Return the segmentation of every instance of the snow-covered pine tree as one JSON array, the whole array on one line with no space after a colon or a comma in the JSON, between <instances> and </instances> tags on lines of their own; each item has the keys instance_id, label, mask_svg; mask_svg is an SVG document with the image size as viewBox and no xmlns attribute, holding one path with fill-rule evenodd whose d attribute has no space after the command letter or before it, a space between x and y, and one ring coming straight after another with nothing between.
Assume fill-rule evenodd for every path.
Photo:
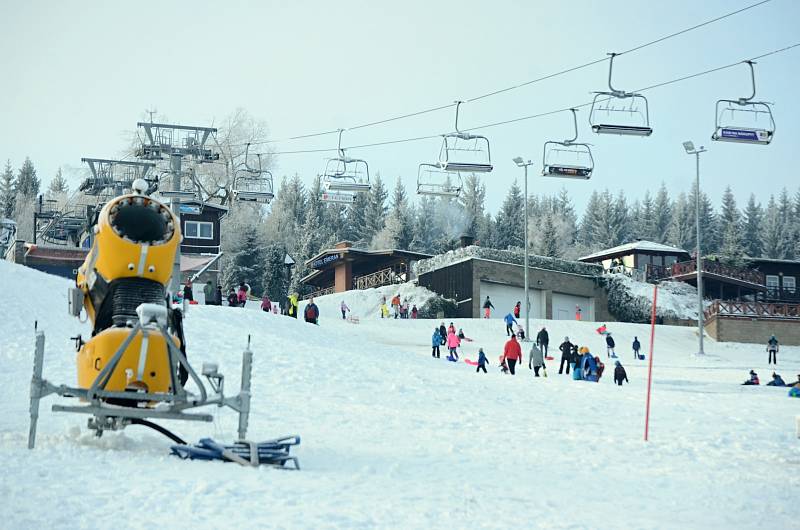
<instances>
[{"instance_id":1,"label":"snow-covered pine tree","mask_svg":"<svg viewBox=\"0 0 800 530\"><path fill-rule=\"evenodd\" d=\"M478 228L483 220L484 214L484 207L486 192L485 186L475 174L470 174L465 178L464 185L459 201L467 215L467 226L464 233L473 237L477 237Z\"/></svg>"},{"instance_id":2,"label":"snow-covered pine tree","mask_svg":"<svg viewBox=\"0 0 800 530\"><path fill-rule=\"evenodd\" d=\"M599 191L593 190L586 207L580 224L579 235L579 240L588 251L593 251L602 249L602 244L597 241L595 233L596 228L601 222L601 201Z\"/></svg>"},{"instance_id":3,"label":"snow-covered pine tree","mask_svg":"<svg viewBox=\"0 0 800 530\"><path fill-rule=\"evenodd\" d=\"M419 252L432 253L433 240L434 234L432 220L435 207L435 202L431 196L422 196L417 207L414 212L414 227L412 240L410 246L410 250Z\"/></svg>"},{"instance_id":4,"label":"snow-covered pine tree","mask_svg":"<svg viewBox=\"0 0 800 530\"><path fill-rule=\"evenodd\" d=\"M537 252L541 255L555 258L560 256L557 231L552 218L556 215L555 211L548 214L546 212L543 216L543 221L541 228L540 245Z\"/></svg>"},{"instance_id":5,"label":"snow-covered pine tree","mask_svg":"<svg viewBox=\"0 0 800 530\"><path fill-rule=\"evenodd\" d=\"M483 219L478 228L476 235L476 243L482 246L490 248L498 248L496 241L496 224L490 212L485 212Z\"/></svg>"},{"instance_id":6,"label":"snow-covered pine tree","mask_svg":"<svg viewBox=\"0 0 800 530\"><path fill-rule=\"evenodd\" d=\"M377 233L372 241L371 247L375 249L385 249L389 248L404 249L409 249L413 236L413 227L412 223L414 222L413 211L409 208L405 189L400 178L398 178L393 192L391 209L388 214L385 225L382 230Z\"/></svg>"},{"instance_id":7,"label":"snow-covered pine tree","mask_svg":"<svg viewBox=\"0 0 800 530\"><path fill-rule=\"evenodd\" d=\"M3 173L0 176L0 217L13 218L14 207L16 200L16 182L10 160L7 160Z\"/></svg>"},{"instance_id":8,"label":"snow-covered pine tree","mask_svg":"<svg viewBox=\"0 0 800 530\"><path fill-rule=\"evenodd\" d=\"M612 246L623 244L631 240L633 230L632 229L631 219L629 215L629 207L623 190L620 190L614 200L612 210L613 215L611 224L612 236Z\"/></svg>"},{"instance_id":9,"label":"snow-covered pine tree","mask_svg":"<svg viewBox=\"0 0 800 530\"><path fill-rule=\"evenodd\" d=\"M284 305L283 301L288 295L289 286L288 269L283 262L288 251L282 243L272 243L264 246L263 258L264 262L262 283L264 291L272 301L276 301Z\"/></svg>"},{"instance_id":10,"label":"snow-covered pine tree","mask_svg":"<svg viewBox=\"0 0 800 530\"><path fill-rule=\"evenodd\" d=\"M524 199L516 180L514 180L497 216L496 233L496 241L497 248L506 249L509 247L522 247L524 243Z\"/></svg>"},{"instance_id":11,"label":"snow-covered pine tree","mask_svg":"<svg viewBox=\"0 0 800 530\"><path fill-rule=\"evenodd\" d=\"M634 228L634 238L658 242L659 237L657 234L656 225L657 219L653 199L648 189L640 203L638 212L632 220Z\"/></svg>"},{"instance_id":12,"label":"snow-covered pine tree","mask_svg":"<svg viewBox=\"0 0 800 530\"><path fill-rule=\"evenodd\" d=\"M795 259L795 248L797 244L798 234L797 223L793 216L793 208L792 203L789 197L788 191L785 186L781 191L778 202L778 211L783 226L782 233L782 244L785 248L784 253L785 259Z\"/></svg>"},{"instance_id":13,"label":"snow-covered pine tree","mask_svg":"<svg viewBox=\"0 0 800 530\"><path fill-rule=\"evenodd\" d=\"M784 229L778 206L773 195L771 195L767 205L763 222L762 235L762 252L763 256L773 259L785 259L784 238L783 231Z\"/></svg>"},{"instance_id":14,"label":"snow-covered pine tree","mask_svg":"<svg viewBox=\"0 0 800 530\"><path fill-rule=\"evenodd\" d=\"M68 193L69 189L66 179L63 176L61 168L59 167L56 174L49 184L48 189L48 195L51 197L56 197L64 195Z\"/></svg>"},{"instance_id":15,"label":"snow-covered pine tree","mask_svg":"<svg viewBox=\"0 0 800 530\"><path fill-rule=\"evenodd\" d=\"M299 175L295 174L291 179L283 178L278 192L272 203L271 212L264 224L264 235L266 241L283 243L289 254L293 255L299 245L298 237L299 229L305 219L307 195Z\"/></svg>"},{"instance_id":16,"label":"snow-covered pine tree","mask_svg":"<svg viewBox=\"0 0 800 530\"><path fill-rule=\"evenodd\" d=\"M689 206L686 194L682 191L671 206L671 223L669 229L667 242L674 246L691 252L694 248L693 243L695 238L693 234L694 228L694 224L692 220L694 217L694 208Z\"/></svg>"},{"instance_id":17,"label":"snow-covered pine tree","mask_svg":"<svg viewBox=\"0 0 800 530\"><path fill-rule=\"evenodd\" d=\"M367 246L368 236L368 232L366 222L366 216L368 201L368 196L365 192L356 194L354 202L347 207L346 222L345 228L343 234L345 239L357 243L357 246Z\"/></svg>"},{"instance_id":18,"label":"snow-covered pine tree","mask_svg":"<svg viewBox=\"0 0 800 530\"><path fill-rule=\"evenodd\" d=\"M367 203L365 213L365 229L362 238L370 242L375 235L382 230L385 224L387 211L386 201L388 197L388 193L382 180L380 174L376 174L370 190L367 195Z\"/></svg>"},{"instance_id":19,"label":"snow-covered pine tree","mask_svg":"<svg viewBox=\"0 0 800 530\"><path fill-rule=\"evenodd\" d=\"M701 251L703 255L715 254L718 250L720 242L720 231L718 225L718 221L712 203L706 194L701 190L699 191L700 203L700 221L701 243ZM690 244L692 248L696 248L696 216L693 211L690 219L692 230ZM688 198L688 205L694 209L698 190L696 182L692 186L691 192Z\"/></svg>"},{"instance_id":20,"label":"snow-covered pine tree","mask_svg":"<svg viewBox=\"0 0 800 530\"><path fill-rule=\"evenodd\" d=\"M743 233L743 246L746 255L752 257L761 257L762 253L762 230L764 213L761 205L756 203L755 195L751 193L746 207L744 212Z\"/></svg>"},{"instance_id":21,"label":"snow-covered pine tree","mask_svg":"<svg viewBox=\"0 0 800 530\"><path fill-rule=\"evenodd\" d=\"M718 253L730 260L734 260L739 263L744 253L741 228L742 224L740 213L730 186L727 186L723 194L719 222L722 233L722 241Z\"/></svg>"},{"instance_id":22,"label":"snow-covered pine tree","mask_svg":"<svg viewBox=\"0 0 800 530\"><path fill-rule=\"evenodd\" d=\"M39 194L40 188L40 180L37 176L34 166L30 158L26 157L22 167L20 169L16 181L16 193L25 197L34 198Z\"/></svg>"},{"instance_id":23,"label":"snow-covered pine tree","mask_svg":"<svg viewBox=\"0 0 800 530\"><path fill-rule=\"evenodd\" d=\"M672 209L672 202L670 199L668 191L663 181L654 201L654 215L652 240L659 243L665 243L668 239L673 217Z\"/></svg>"}]
</instances>

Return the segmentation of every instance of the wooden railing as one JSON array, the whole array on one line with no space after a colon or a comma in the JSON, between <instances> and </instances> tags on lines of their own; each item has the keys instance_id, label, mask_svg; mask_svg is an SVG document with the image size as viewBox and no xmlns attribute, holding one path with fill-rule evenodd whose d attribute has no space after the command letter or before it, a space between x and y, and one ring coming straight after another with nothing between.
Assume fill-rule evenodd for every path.
<instances>
[{"instance_id":1,"label":"wooden railing","mask_svg":"<svg viewBox=\"0 0 800 530\"><path fill-rule=\"evenodd\" d=\"M318 297L335 293L334 287L328 287L330 288L321 289L308 294L301 297L301 300L307 300L313 297Z\"/></svg>"},{"instance_id":2,"label":"wooden railing","mask_svg":"<svg viewBox=\"0 0 800 530\"><path fill-rule=\"evenodd\" d=\"M353 283L353 289L364 289L373 288L396 283L400 280L397 274L390 267L370 274L354 278Z\"/></svg>"},{"instance_id":3,"label":"wooden railing","mask_svg":"<svg viewBox=\"0 0 800 530\"><path fill-rule=\"evenodd\" d=\"M735 267L714 261L706 260L702 260L702 269L703 273L712 274L758 285L765 285L765 275L759 271L743 268ZM697 270L697 266L696 261L683 262L675 263L670 266L665 267L654 265L647 265L647 277L648 281L656 281L684 275L695 274Z\"/></svg>"},{"instance_id":4,"label":"wooden railing","mask_svg":"<svg viewBox=\"0 0 800 530\"><path fill-rule=\"evenodd\" d=\"M800 319L800 304L776 303L748 302L734 302L715 300L709 308L704 312L707 319L714 316L746 317L749 318L771 318L794 319Z\"/></svg>"}]
</instances>

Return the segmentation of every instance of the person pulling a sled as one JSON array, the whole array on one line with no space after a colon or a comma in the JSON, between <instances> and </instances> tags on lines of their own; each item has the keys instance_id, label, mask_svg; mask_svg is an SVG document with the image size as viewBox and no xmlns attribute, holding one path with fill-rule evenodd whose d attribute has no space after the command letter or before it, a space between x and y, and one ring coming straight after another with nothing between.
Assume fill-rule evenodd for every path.
<instances>
[{"instance_id":1,"label":"person pulling a sled","mask_svg":"<svg viewBox=\"0 0 800 530\"><path fill-rule=\"evenodd\" d=\"M522 354L521 347L514 334L512 334L510 339L506 343L504 347L503 357L507 365L509 371L511 375L515 375L515 368L517 364L522 362Z\"/></svg>"},{"instance_id":2,"label":"person pulling a sled","mask_svg":"<svg viewBox=\"0 0 800 530\"><path fill-rule=\"evenodd\" d=\"M481 370L485 373L487 373L486 366L488 364L488 360L484 352L483 348L479 348L478 357L478 364L476 369L476 373L480 372Z\"/></svg>"}]
</instances>

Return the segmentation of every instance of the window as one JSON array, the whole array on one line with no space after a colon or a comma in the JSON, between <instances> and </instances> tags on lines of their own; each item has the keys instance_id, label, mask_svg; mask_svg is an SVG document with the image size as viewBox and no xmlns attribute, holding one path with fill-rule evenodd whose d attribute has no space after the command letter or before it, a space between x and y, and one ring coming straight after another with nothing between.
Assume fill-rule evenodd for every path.
<instances>
[{"instance_id":1,"label":"window","mask_svg":"<svg viewBox=\"0 0 800 530\"><path fill-rule=\"evenodd\" d=\"M796 288L796 278L793 276L783 276L783 289L791 293L794 293Z\"/></svg>"},{"instance_id":2,"label":"window","mask_svg":"<svg viewBox=\"0 0 800 530\"><path fill-rule=\"evenodd\" d=\"M664 265L668 267L677 262L677 257L675 256L664 256Z\"/></svg>"},{"instance_id":3,"label":"window","mask_svg":"<svg viewBox=\"0 0 800 530\"><path fill-rule=\"evenodd\" d=\"M779 286L779 277L776 275L766 275L766 285L769 291L770 290L777 290Z\"/></svg>"},{"instance_id":4,"label":"window","mask_svg":"<svg viewBox=\"0 0 800 530\"><path fill-rule=\"evenodd\" d=\"M187 221L186 220L184 228L184 236L188 238L205 239L213 239L213 223L209 222Z\"/></svg>"}]
</instances>

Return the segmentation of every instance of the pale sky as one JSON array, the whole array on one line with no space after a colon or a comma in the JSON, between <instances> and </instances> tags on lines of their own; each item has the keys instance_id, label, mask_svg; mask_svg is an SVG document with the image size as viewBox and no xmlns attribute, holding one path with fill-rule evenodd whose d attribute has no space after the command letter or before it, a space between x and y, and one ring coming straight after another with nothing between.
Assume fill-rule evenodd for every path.
<instances>
[{"instance_id":1,"label":"pale sky","mask_svg":"<svg viewBox=\"0 0 800 530\"><path fill-rule=\"evenodd\" d=\"M469 98L597 59L752 4L756 0L572 2L511 1L405 2L362 1L316 2L185 2L5 1L0 20L0 96L3 102L0 159L18 168L29 155L46 185L58 167L80 168L80 157L118 157L125 153L125 136L152 107L175 124L213 125L240 106L269 124L272 139L342 128ZM691 187L695 161L684 153L681 142L689 139L710 149L702 158L701 185L718 204L722 188L730 183L741 205L753 191L762 202L786 185L793 194L798 188L800 125L800 47L762 60L756 65L757 99L775 103L776 136L771 146L755 146L712 142L715 100L750 95L749 71L745 65L647 92L654 134L649 138L597 136L588 128L588 108L579 112L579 139L592 143L597 170L588 182L540 177L543 141L571 136L571 116L566 113L478 131L490 138L495 171L485 177L488 210L496 213L512 181L523 174L510 160L517 155L535 161L529 180L530 192L554 193L565 186L581 210L593 189L624 189L631 200L664 181L674 193ZM737 61L800 42L800 1L777 0L616 60L614 71L615 88L632 90ZM607 88L607 67L605 63L463 106L460 127L465 128L561 108L591 100L591 91ZM380 172L390 190L399 175L413 196L418 163L436 161L440 141L426 140L347 152L369 162L372 173ZM450 109L344 134L345 146L442 133L452 131L453 113ZM277 156L276 178L298 172L307 183L324 167L325 153ZM301 141L272 144L276 151L336 147L335 134Z\"/></svg>"}]
</instances>

